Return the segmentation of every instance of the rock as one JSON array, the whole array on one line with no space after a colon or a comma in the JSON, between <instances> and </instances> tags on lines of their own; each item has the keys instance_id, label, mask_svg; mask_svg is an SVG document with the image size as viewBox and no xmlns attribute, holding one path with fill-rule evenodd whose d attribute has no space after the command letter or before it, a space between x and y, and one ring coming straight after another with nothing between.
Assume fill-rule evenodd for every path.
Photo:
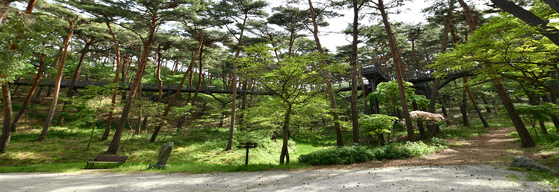
<instances>
[{"instance_id":1,"label":"rock","mask_svg":"<svg viewBox=\"0 0 559 192\"><path fill-rule=\"evenodd\" d=\"M159 157L157 163L158 164L151 164L150 163L149 168L155 167L153 168L163 168L167 166L166 164L174 145L174 142L169 142L164 144L158 149Z\"/></svg>"},{"instance_id":2,"label":"rock","mask_svg":"<svg viewBox=\"0 0 559 192\"><path fill-rule=\"evenodd\" d=\"M519 167L530 168L538 171L545 172L549 173L553 175L559 175L559 172L556 171L550 168L540 164L533 160L523 155L514 159L512 163L511 164L512 167Z\"/></svg>"}]
</instances>

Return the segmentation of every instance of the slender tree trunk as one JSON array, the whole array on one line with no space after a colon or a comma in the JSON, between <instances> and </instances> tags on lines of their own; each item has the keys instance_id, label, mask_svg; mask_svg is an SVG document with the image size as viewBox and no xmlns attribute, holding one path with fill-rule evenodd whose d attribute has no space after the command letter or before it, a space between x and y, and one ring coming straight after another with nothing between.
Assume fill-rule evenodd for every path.
<instances>
[{"instance_id":1,"label":"slender tree trunk","mask_svg":"<svg viewBox=\"0 0 559 192\"><path fill-rule=\"evenodd\" d=\"M359 144L360 137L359 132L358 114L357 93L357 70L358 52L357 48L358 40L358 20L359 16L358 13L359 9L357 0L353 0L353 15L354 13L353 22L353 38L352 47L351 68L352 72L351 77L352 82L351 87L352 85L351 98L352 123L353 133L353 144Z\"/></svg>"},{"instance_id":2,"label":"slender tree trunk","mask_svg":"<svg viewBox=\"0 0 559 192\"><path fill-rule=\"evenodd\" d=\"M60 85L63 73L63 69L66 59L69 47L69 41L73 35L74 29L73 21L69 20L69 32L67 38L66 43L64 46L64 52L62 56L60 64L58 69L58 73L55 85L54 95L48 116L42 131L37 141L43 141L46 137L55 112L56 107L60 90Z\"/></svg>"},{"instance_id":3,"label":"slender tree trunk","mask_svg":"<svg viewBox=\"0 0 559 192\"><path fill-rule=\"evenodd\" d=\"M236 112L236 108L237 86L237 66L238 62L237 59L239 56L241 49L242 41L243 39L244 27L246 23L248 17L247 13L245 13L242 25L239 39L235 56L235 61L233 67L232 74L232 81L231 85L232 91L232 101L231 120L228 143L225 149L227 151L232 149L233 140L234 136L235 122Z\"/></svg>"},{"instance_id":4,"label":"slender tree trunk","mask_svg":"<svg viewBox=\"0 0 559 192\"><path fill-rule=\"evenodd\" d=\"M200 34L197 34L200 36L199 45L197 51L193 56L188 70L186 71L174 96L167 105L163 114L161 117L161 122L165 121L172 106L180 94L186 80L186 79L189 75L189 73L192 74L192 67L196 58L197 54L202 52L202 49L204 40L204 36ZM153 133L151 138L150 138L149 142L155 142L155 140L163 124L159 123L155 128L154 133ZM190 28L193 32L197 33L199 32L197 32L191 28Z\"/></svg>"},{"instance_id":5,"label":"slender tree trunk","mask_svg":"<svg viewBox=\"0 0 559 192\"><path fill-rule=\"evenodd\" d=\"M247 83L248 83L246 79L242 82L242 87L243 93L241 103L241 112L242 112L240 116L239 121L240 126L239 130L245 129L246 127L245 123L244 118L245 113L244 112L246 108L247 96L246 92L247 88Z\"/></svg>"},{"instance_id":6,"label":"slender tree trunk","mask_svg":"<svg viewBox=\"0 0 559 192\"><path fill-rule=\"evenodd\" d=\"M73 76L72 81L67 93L67 96L70 100L73 96L73 90L76 83L79 79L84 60L87 53L87 49L91 46L91 42L93 41L87 41L83 49L77 66ZM64 117L65 116L61 115L59 116L58 125L62 125L64 118ZM62 112L65 109L67 104L71 104L71 102L67 101L65 101L63 105Z\"/></svg>"},{"instance_id":7,"label":"slender tree trunk","mask_svg":"<svg viewBox=\"0 0 559 192\"><path fill-rule=\"evenodd\" d=\"M462 115L463 123L464 126L470 127L468 115L467 110L466 96L466 92L467 91L463 90L462 99L462 101L459 107Z\"/></svg>"},{"instance_id":8,"label":"slender tree trunk","mask_svg":"<svg viewBox=\"0 0 559 192\"><path fill-rule=\"evenodd\" d=\"M199 53L199 58L198 56L199 64L199 68L198 81L195 93L194 94L191 104L193 106L194 106L197 98L197 96L200 90L202 82L202 78L203 64L202 60L203 60L202 56L203 52L203 42L202 44L202 48L200 52Z\"/></svg>"},{"instance_id":9,"label":"slender tree trunk","mask_svg":"<svg viewBox=\"0 0 559 192\"><path fill-rule=\"evenodd\" d=\"M11 128L12 110L11 99L10 95L9 84L8 83L4 83L1 87L2 87L2 100L4 111L4 121L3 125L2 134L0 137L0 154L4 153L8 152L7 151L11 136Z\"/></svg>"},{"instance_id":10,"label":"slender tree trunk","mask_svg":"<svg viewBox=\"0 0 559 192\"><path fill-rule=\"evenodd\" d=\"M172 75L173 77L176 73L178 69L180 58L178 58L177 57L176 62L174 66Z\"/></svg>"},{"instance_id":11,"label":"slender tree trunk","mask_svg":"<svg viewBox=\"0 0 559 192\"><path fill-rule=\"evenodd\" d=\"M521 146L524 147L534 147L535 143L529 133L514 107L512 102L501 82L501 79L492 79L493 83L511 119L518 133L521 140Z\"/></svg>"},{"instance_id":12,"label":"slender tree trunk","mask_svg":"<svg viewBox=\"0 0 559 192\"><path fill-rule=\"evenodd\" d=\"M158 56L158 62L156 78L157 78L159 91L158 98L158 102L161 103L162 97L162 89L163 85L161 77L161 68L162 70L161 63L161 59L162 53L161 55L160 50L159 47L157 52Z\"/></svg>"},{"instance_id":13,"label":"slender tree trunk","mask_svg":"<svg viewBox=\"0 0 559 192\"><path fill-rule=\"evenodd\" d=\"M414 128L409 112L406 96L404 88L403 77L402 62L400 58L398 49L396 44L396 40L390 26L390 24L388 21L387 15L385 11L383 0L378 0L379 12L380 10L381 14L389 40L389 42L391 49L392 55L394 59L396 68L397 81L399 86L400 96L401 101L402 105L403 114L406 124L408 137L408 141L413 141L415 136L414 132Z\"/></svg>"},{"instance_id":14,"label":"slender tree trunk","mask_svg":"<svg viewBox=\"0 0 559 192\"><path fill-rule=\"evenodd\" d=\"M484 126L485 127L489 127L488 123L487 122L483 116L481 111L472 93L468 84L467 79L466 77L463 77L463 80L465 88L473 104L478 115Z\"/></svg>"},{"instance_id":15,"label":"slender tree trunk","mask_svg":"<svg viewBox=\"0 0 559 192\"><path fill-rule=\"evenodd\" d=\"M421 69L420 66L420 62L416 54L415 47L415 43L412 39L412 52L416 63L418 76L419 78Z\"/></svg>"},{"instance_id":16,"label":"slender tree trunk","mask_svg":"<svg viewBox=\"0 0 559 192\"><path fill-rule=\"evenodd\" d=\"M280 155L280 164L289 164L290 162L289 154L288 149L288 138L289 138L288 134L292 109L291 108L291 104L289 104L289 106L285 113L284 120L282 128L283 133L282 134L283 137L281 154Z\"/></svg>"},{"instance_id":17,"label":"slender tree trunk","mask_svg":"<svg viewBox=\"0 0 559 192\"><path fill-rule=\"evenodd\" d=\"M334 127L337 137L337 146L344 146L343 131L342 133L341 125L339 122L339 115L337 111L337 106L331 81L330 72L327 68L323 70L324 77L325 83L326 81L328 95L331 106L334 123ZM313 29L313 34L317 48L320 54L324 54L323 51L318 34L318 28L317 23L315 17L314 8L313 8L311 0L308 0L310 8L310 11L312 19L314 30ZM323 59L321 59L321 64L324 66L322 67L326 66L326 61Z\"/></svg>"},{"instance_id":18,"label":"slender tree trunk","mask_svg":"<svg viewBox=\"0 0 559 192\"><path fill-rule=\"evenodd\" d=\"M6 0L8 1L4 1L2 7L0 7L0 23L2 23L3 19L5 16L10 7L10 4L13 2L10 0Z\"/></svg>"},{"instance_id":19,"label":"slender tree trunk","mask_svg":"<svg viewBox=\"0 0 559 192\"><path fill-rule=\"evenodd\" d=\"M486 106L485 108L487 112L487 113L491 113L492 112L489 106L489 104L484 95L482 93L480 96L483 102Z\"/></svg>"},{"instance_id":20,"label":"slender tree trunk","mask_svg":"<svg viewBox=\"0 0 559 192\"><path fill-rule=\"evenodd\" d=\"M42 54L39 58L39 63L40 63L38 71L36 77L28 94L23 104L21 109L15 117L11 125L11 131L15 133L17 125L20 119L23 115L27 109L28 106L35 91L41 77L44 66L45 60L45 56L46 55Z\"/></svg>"},{"instance_id":21,"label":"slender tree trunk","mask_svg":"<svg viewBox=\"0 0 559 192\"><path fill-rule=\"evenodd\" d=\"M122 134L124 130L124 127L128 120L130 111L132 106L132 102L138 90L141 89L141 79L143 75L152 43L153 43L153 35L154 37L156 27L158 22L157 17L153 17L150 30L148 34L148 39L144 46L144 48L138 64L138 70L136 73L134 81L132 84L129 94L124 107L122 113L120 120L112 140L105 154L116 154L118 151Z\"/></svg>"},{"instance_id":22,"label":"slender tree trunk","mask_svg":"<svg viewBox=\"0 0 559 192\"><path fill-rule=\"evenodd\" d=\"M121 57L119 49L118 41L114 32L111 27L109 22L107 20L106 24L113 39L115 50L117 66L115 73L115 78L113 82L115 85L113 89L113 93L111 99L111 105L107 120L106 126L103 134L101 138L100 137L100 141L104 141L107 140L109 135L115 106L116 106L116 99L118 91L119 71L122 65L123 82L122 83L124 84L125 77L124 76L124 63L121 64ZM125 97L125 93L123 93L123 98Z\"/></svg>"}]
</instances>

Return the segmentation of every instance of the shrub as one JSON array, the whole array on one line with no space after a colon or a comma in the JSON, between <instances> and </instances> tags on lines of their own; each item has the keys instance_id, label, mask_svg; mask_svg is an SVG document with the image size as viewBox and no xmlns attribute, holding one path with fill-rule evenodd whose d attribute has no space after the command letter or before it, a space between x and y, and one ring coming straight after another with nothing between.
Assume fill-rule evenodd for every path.
<instances>
[{"instance_id":1,"label":"shrub","mask_svg":"<svg viewBox=\"0 0 559 192\"><path fill-rule=\"evenodd\" d=\"M417 142L395 143L380 147L372 148L364 146L356 146L337 148L338 147L333 147L323 150L316 151L305 155L301 155L298 159L299 163L306 165L320 165L343 164L349 164L373 160L396 159L401 159L433 153L439 150L446 148L446 146L439 144L442 142L433 142L437 145L428 145L420 141L421 142Z\"/></svg>"}]
</instances>

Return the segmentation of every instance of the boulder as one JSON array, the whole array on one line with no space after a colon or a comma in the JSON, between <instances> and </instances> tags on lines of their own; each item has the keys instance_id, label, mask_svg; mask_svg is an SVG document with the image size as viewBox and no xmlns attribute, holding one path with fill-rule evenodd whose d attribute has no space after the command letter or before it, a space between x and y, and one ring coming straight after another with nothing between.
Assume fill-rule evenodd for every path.
<instances>
[{"instance_id":1,"label":"boulder","mask_svg":"<svg viewBox=\"0 0 559 192\"><path fill-rule=\"evenodd\" d=\"M150 163L149 168L155 167L153 168L163 168L167 166L166 164L174 145L174 142L169 142L164 144L158 149L159 156L158 160L156 164L151 164Z\"/></svg>"},{"instance_id":2,"label":"boulder","mask_svg":"<svg viewBox=\"0 0 559 192\"><path fill-rule=\"evenodd\" d=\"M549 173L553 175L559 175L559 172L556 171L546 166L542 165L531 159L523 155L514 159L512 163L511 164L512 167L516 167L531 168L531 169L543 172L545 172Z\"/></svg>"}]
</instances>

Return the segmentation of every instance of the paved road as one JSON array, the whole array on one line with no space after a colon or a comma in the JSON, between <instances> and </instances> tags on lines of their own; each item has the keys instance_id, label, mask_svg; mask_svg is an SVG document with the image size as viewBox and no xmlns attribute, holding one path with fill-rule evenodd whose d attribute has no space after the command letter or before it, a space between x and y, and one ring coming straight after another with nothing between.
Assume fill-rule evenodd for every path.
<instances>
[{"instance_id":1,"label":"paved road","mask_svg":"<svg viewBox=\"0 0 559 192\"><path fill-rule=\"evenodd\" d=\"M526 181L524 173L506 170L505 167L496 167L492 165L468 165L466 166L446 166L438 167L421 166L378 169L380 168L348 170L324 170L290 171L243 172L229 173L191 174L175 173L171 174L151 173L56 173L6 173L0 174L0 191L39 191L43 192L52 191L60 192L71 191L225 191L427 191L431 192L440 191L550 191L549 188L532 181Z\"/></svg>"}]
</instances>

